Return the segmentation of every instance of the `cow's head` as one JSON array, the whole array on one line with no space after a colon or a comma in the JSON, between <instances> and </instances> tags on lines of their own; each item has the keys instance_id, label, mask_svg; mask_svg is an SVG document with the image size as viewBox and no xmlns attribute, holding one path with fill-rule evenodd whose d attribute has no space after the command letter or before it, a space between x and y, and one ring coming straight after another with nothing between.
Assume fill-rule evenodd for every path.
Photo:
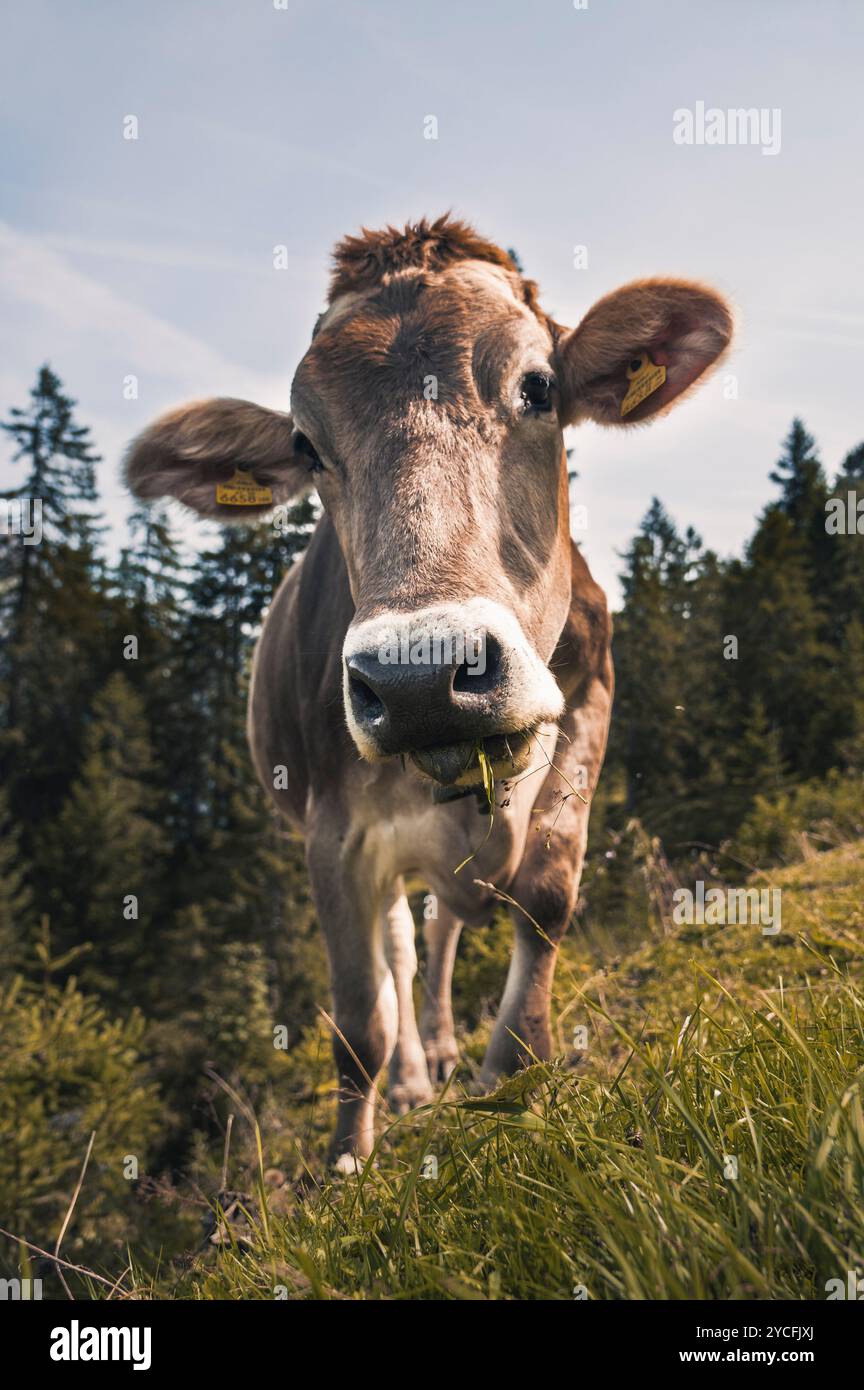
<instances>
[{"instance_id":1,"label":"cow's head","mask_svg":"<svg viewBox=\"0 0 864 1390\"><path fill-rule=\"evenodd\" d=\"M129 485L142 497L173 496L203 516L245 520L251 509L221 505L215 491L240 465L281 504L314 485L339 537L356 611L343 645L344 695L347 722L360 755L370 760L402 753L440 784L477 782L477 745L505 773L524 759L536 726L561 714L563 696L548 665L567 616L571 592L567 475L562 430L585 417L613 427L636 425L664 412L714 364L731 339L731 315L725 302L710 289L678 280L647 280L619 289L597 303L574 330L549 320L510 257L453 219L348 239L337 248L330 298L294 378L290 415L229 398L188 405L161 418L134 442L128 460ZM633 384L653 367L652 388L632 409Z\"/></svg>"}]
</instances>

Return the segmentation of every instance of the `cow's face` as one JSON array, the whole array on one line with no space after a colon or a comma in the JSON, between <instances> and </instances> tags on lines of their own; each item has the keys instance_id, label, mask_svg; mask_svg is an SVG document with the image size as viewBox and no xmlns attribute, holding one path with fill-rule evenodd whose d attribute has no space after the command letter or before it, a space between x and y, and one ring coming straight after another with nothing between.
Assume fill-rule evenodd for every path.
<instances>
[{"instance_id":1,"label":"cow's face","mask_svg":"<svg viewBox=\"0 0 864 1390\"><path fill-rule=\"evenodd\" d=\"M356 610L343 647L345 713L356 747L366 760L407 754L421 772L443 785L477 783L480 745L498 773L517 770L530 754L534 730L560 715L564 698L548 665L569 611L571 582L564 427L584 417L615 425L638 423L665 409L713 363L729 342L732 321L724 301L699 285L653 280L627 287L599 302L574 331L563 330L537 310L532 290L499 251L494 258L471 256L404 266L336 292L295 375L290 417L237 401L211 401L162 418L133 445L128 467L129 483L143 496L171 494L210 516L231 513L215 502L215 484L240 463L282 501L307 481L316 486L340 540ZM653 389L632 409L629 402L647 367L654 366Z\"/></svg>"},{"instance_id":2,"label":"cow's face","mask_svg":"<svg viewBox=\"0 0 864 1390\"><path fill-rule=\"evenodd\" d=\"M409 275L362 294L346 294L326 312L293 381L292 412L302 448L310 454L321 499L339 535L356 609L343 649L345 707L350 731L364 758L407 753L424 772L444 782L477 775L476 745L482 740L495 758L519 759L535 726L561 711L561 693L546 665L566 618L571 590L566 480L553 338L548 326L524 302L517 277L497 266L468 261L439 274Z\"/></svg>"}]
</instances>

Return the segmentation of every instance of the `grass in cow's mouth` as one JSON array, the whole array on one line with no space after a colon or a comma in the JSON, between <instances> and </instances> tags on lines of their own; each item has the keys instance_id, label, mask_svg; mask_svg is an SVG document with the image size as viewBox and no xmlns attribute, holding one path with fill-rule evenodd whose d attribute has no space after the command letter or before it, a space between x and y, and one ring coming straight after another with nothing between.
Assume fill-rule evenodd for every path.
<instances>
[{"instance_id":1,"label":"grass in cow's mouth","mask_svg":"<svg viewBox=\"0 0 864 1390\"><path fill-rule=\"evenodd\" d=\"M476 748L476 758L481 774L483 790L487 800L489 815L489 821L486 834L481 844L456 867L453 874L458 874L466 865L472 861L488 841L491 835L494 823L494 795L495 781L491 762L482 743L478 741Z\"/></svg>"},{"instance_id":2,"label":"grass in cow's mouth","mask_svg":"<svg viewBox=\"0 0 864 1390\"><path fill-rule=\"evenodd\" d=\"M488 735L480 740L466 740L452 744L431 745L415 749L408 755L412 764L425 776L445 787L457 787L483 791L483 776L477 753L479 746L485 755L493 772L499 779L515 777L526 767L531 755L531 741L537 731L532 727L504 733Z\"/></svg>"},{"instance_id":3,"label":"grass in cow's mouth","mask_svg":"<svg viewBox=\"0 0 864 1390\"><path fill-rule=\"evenodd\" d=\"M542 745L537 729L531 728L508 734L496 735L459 747L458 776L446 781L438 781L433 790L433 800L440 804L476 795L482 809L488 808L490 822L482 843L455 868L454 873L458 873L474 859L490 838L494 822L496 771L510 792L522 781L538 772L551 769L558 775L569 790L558 789L552 808L555 812L554 820L545 833L546 848L550 848L552 835L565 805L574 795L588 805L589 798L575 786ZM411 761L427 776L434 777L435 759L446 751L448 758L453 751L434 748L418 750L411 754ZM523 771L532 743L542 755L542 761ZM538 815L546 815L550 808L546 807L533 812ZM510 794L499 804L506 808L510 803Z\"/></svg>"}]
</instances>

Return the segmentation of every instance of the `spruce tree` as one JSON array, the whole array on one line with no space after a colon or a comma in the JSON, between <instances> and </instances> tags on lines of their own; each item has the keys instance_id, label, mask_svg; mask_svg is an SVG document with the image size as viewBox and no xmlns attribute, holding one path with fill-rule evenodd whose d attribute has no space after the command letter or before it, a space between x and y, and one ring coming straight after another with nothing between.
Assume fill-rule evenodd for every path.
<instances>
[{"instance_id":1,"label":"spruce tree","mask_svg":"<svg viewBox=\"0 0 864 1390\"><path fill-rule=\"evenodd\" d=\"M122 551L117 571L117 584L133 611L142 606L173 611L181 585L182 562L179 547L173 535L167 505L156 502L136 501L127 520L129 541Z\"/></svg>"},{"instance_id":2,"label":"spruce tree","mask_svg":"<svg viewBox=\"0 0 864 1390\"><path fill-rule=\"evenodd\" d=\"M41 510L42 541L36 545L17 544L6 551L4 569L8 629L11 646L20 651L27 649L36 609L40 601L40 585L49 581L59 550L70 545L92 552L94 519L80 509L80 504L96 502L95 466L100 460L91 443L89 429L74 422L74 401L63 392L60 380L47 364L40 368L28 407L11 407L9 419L0 423L0 427L16 444L12 463L26 463L28 473L18 486L3 492L4 499L29 500ZM7 723L13 727L17 722L21 680L13 666L7 697Z\"/></svg>"},{"instance_id":3,"label":"spruce tree","mask_svg":"<svg viewBox=\"0 0 864 1390\"><path fill-rule=\"evenodd\" d=\"M837 736L841 759L848 762L852 748L864 750L864 444L858 444L844 459L833 486L832 494L843 506L844 526L830 535L833 558L829 611L831 639L837 650L837 683L840 691ZM849 495L852 499L852 519L854 524L850 526ZM855 751L856 761L862 753Z\"/></svg>"},{"instance_id":4,"label":"spruce tree","mask_svg":"<svg viewBox=\"0 0 864 1390\"><path fill-rule=\"evenodd\" d=\"M625 605L616 622L613 651L616 665L616 716L612 736L627 774L627 811L645 819L652 832L674 837L686 832L688 819L683 809L699 775L693 753L698 736L688 712L689 691L693 673L688 664L689 633L701 542L691 529L682 537L656 497L641 524L639 533L625 553L626 568L622 576Z\"/></svg>"},{"instance_id":5,"label":"spruce tree","mask_svg":"<svg viewBox=\"0 0 864 1390\"><path fill-rule=\"evenodd\" d=\"M141 701L122 674L115 673L96 698L84 741L82 765L58 816L44 828L40 843L39 865L46 885L46 904L59 950L87 941L93 947L79 968L84 987L108 999L138 1003L150 971L161 971L158 934L161 921L160 885L166 850L163 833L152 817L155 804L152 757Z\"/></svg>"},{"instance_id":6,"label":"spruce tree","mask_svg":"<svg viewBox=\"0 0 864 1390\"><path fill-rule=\"evenodd\" d=\"M802 547L802 557L807 570L808 587L815 600L825 597L830 586L833 551L825 526L826 506L829 490L814 438L806 430L802 421L796 417L789 429L780 458L769 476L780 487L780 497L774 504L790 522L792 530Z\"/></svg>"},{"instance_id":7,"label":"spruce tree","mask_svg":"<svg viewBox=\"0 0 864 1390\"><path fill-rule=\"evenodd\" d=\"M0 788L0 978L9 978L21 967L26 957L32 924L32 896L26 881L25 868L21 857L20 832L9 812L8 797L4 789Z\"/></svg>"},{"instance_id":8,"label":"spruce tree","mask_svg":"<svg viewBox=\"0 0 864 1390\"><path fill-rule=\"evenodd\" d=\"M0 654L0 778L9 791L11 809L22 830L23 852L32 858L32 835L43 816L56 809L76 762L85 711L97 686L103 682L111 659L105 640L111 621L98 548L100 529L94 512L96 455L86 427L76 424L73 400L64 393L57 375L47 365L40 370L28 407L12 409L2 428L15 444L13 463L26 465L26 474L20 484L3 495L8 499L29 499L41 507L42 538L39 544L24 545L20 536L6 537L0 549Z\"/></svg>"},{"instance_id":9,"label":"spruce tree","mask_svg":"<svg viewBox=\"0 0 864 1390\"><path fill-rule=\"evenodd\" d=\"M835 654L826 638L825 609L813 589L813 576L806 543L785 509L771 505L764 513L749 544L744 563L733 567L730 578L741 633L743 698L749 707L760 697L770 723L782 730L783 755L793 775L803 777L818 775L831 765L834 741Z\"/></svg>"}]
</instances>

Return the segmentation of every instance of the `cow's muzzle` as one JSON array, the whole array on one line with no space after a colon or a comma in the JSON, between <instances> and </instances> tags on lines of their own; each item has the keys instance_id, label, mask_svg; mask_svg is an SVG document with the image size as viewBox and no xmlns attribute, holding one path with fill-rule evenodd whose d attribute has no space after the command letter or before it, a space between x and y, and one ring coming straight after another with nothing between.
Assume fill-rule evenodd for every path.
<instances>
[{"instance_id":1,"label":"cow's muzzle","mask_svg":"<svg viewBox=\"0 0 864 1390\"><path fill-rule=\"evenodd\" d=\"M520 771L530 756L532 734L540 723L558 718L562 707L562 695L551 674L527 642L515 617L490 600L474 599L463 605L449 605L403 614L387 614L350 627L343 650L345 703L349 728L361 754L370 761L398 754L407 755L422 773L443 785L476 783L480 776L478 748L482 747L497 776Z\"/></svg>"}]
</instances>

